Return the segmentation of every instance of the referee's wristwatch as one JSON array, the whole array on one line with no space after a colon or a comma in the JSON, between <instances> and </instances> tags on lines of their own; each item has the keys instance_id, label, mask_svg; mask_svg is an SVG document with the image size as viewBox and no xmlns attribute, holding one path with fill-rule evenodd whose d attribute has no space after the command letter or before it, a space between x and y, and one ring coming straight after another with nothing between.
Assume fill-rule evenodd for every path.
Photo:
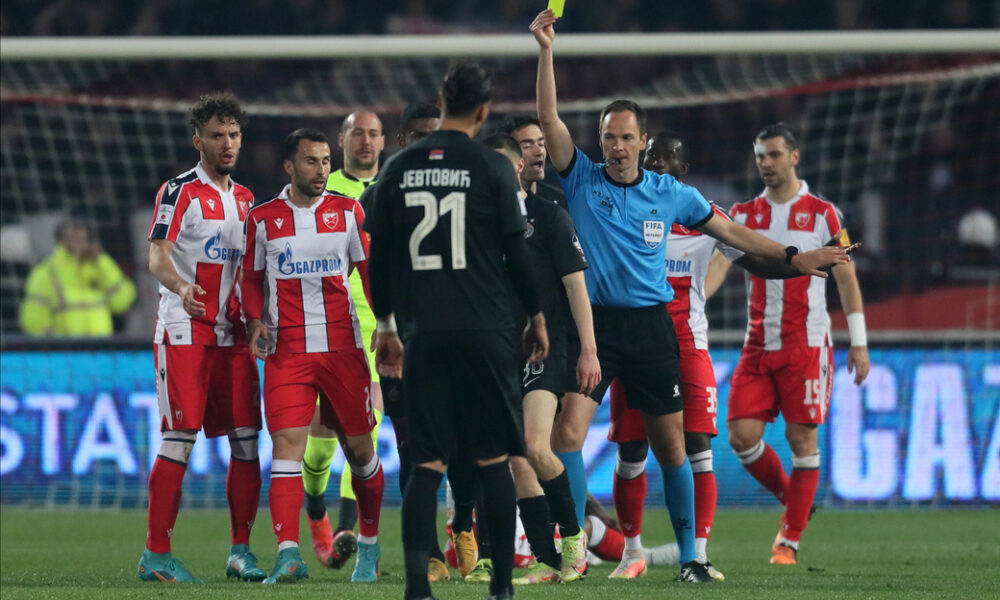
<instances>
[{"instance_id":1,"label":"referee's wristwatch","mask_svg":"<svg viewBox=\"0 0 1000 600\"><path fill-rule=\"evenodd\" d=\"M792 258L799 253L799 249L794 246L785 246L785 263L792 264Z\"/></svg>"}]
</instances>

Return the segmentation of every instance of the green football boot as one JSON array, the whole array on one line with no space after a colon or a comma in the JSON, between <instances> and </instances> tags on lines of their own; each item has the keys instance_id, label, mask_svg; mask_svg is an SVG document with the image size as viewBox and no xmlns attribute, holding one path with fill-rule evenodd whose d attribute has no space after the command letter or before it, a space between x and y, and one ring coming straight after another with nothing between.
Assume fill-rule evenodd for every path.
<instances>
[{"instance_id":1,"label":"green football boot","mask_svg":"<svg viewBox=\"0 0 1000 600\"><path fill-rule=\"evenodd\" d=\"M358 542L357 549L356 563L351 578L351 582L359 582L368 583L377 581L379 574L380 547L378 542L371 544Z\"/></svg>"},{"instance_id":2,"label":"green football boot","mask_svg":"<svg viewBox=\"0 0 1000 600\"><path fill-rule=\"evenodd\" d=\"M265 584L284 583L293 583L297 581L308 577L308 570L299 553L298 547L293 547L279 551L274 568L270 575L262 581Z\"/></svg>"},{"instance_id":3,"label":"green football boot","mask_svg":"<svg viewBox=\"0 0 1000 600\"><path fill-rule=\"evenodd\" d=\"M227 578L234 578L244 581L249 581L254 582L261 581L266 578L267 574L264 570L260 569L257 564L257 557L249 551L248 545L244 544L239 544L231 546L231 553L227 561L226 574Z\"/></svg>"},{"instance_id":4,"label":"green football boot","mask_svg":"<svg viewBox=\"0 0 1000 600\"><path fill-rule=\"evenodd\" d=\"M472 571L467 574L464 578L465 582L483 583L483 582L487 583L491 580L493 573L492 559L479 559Z\"/></svg>"},{"instance_id":5,"label":"green football boot","mask_svg":"<svg viewBox=\"0 0 1000 600\"><path fill-rule=\"evenodd\" d=\"M186 569L185 564L179 559L174 558L170 552L164 553L155 553L146 549L143 553L138 564L138 577L144 581L158 581L170 583L178 583L185 582L200 583L205 581L195 577Z\"/></svg>"}]
</instances>

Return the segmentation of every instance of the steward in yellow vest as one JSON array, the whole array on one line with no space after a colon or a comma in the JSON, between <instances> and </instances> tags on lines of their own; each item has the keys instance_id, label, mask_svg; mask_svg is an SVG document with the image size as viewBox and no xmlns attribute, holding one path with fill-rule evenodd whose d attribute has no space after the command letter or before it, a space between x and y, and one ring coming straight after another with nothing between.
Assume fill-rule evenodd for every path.
<instances>
[{"instance_id":1,"label":"steward in yellow vest","mask_svg":"<svg viewBox=\"0 0 1000 600\"><path fill-rule=\"evenodd\" d=\"M58 242L52 254L32 269L27 278L25 297L20 309L20 322L22 330L29 335L45 335L69 337L106 337L113 333L112 315L126 313L136 298L136 288L111 257L92 241L87 226L76 221L62 224L57 232Z\"/></svg>"}]
</instances>

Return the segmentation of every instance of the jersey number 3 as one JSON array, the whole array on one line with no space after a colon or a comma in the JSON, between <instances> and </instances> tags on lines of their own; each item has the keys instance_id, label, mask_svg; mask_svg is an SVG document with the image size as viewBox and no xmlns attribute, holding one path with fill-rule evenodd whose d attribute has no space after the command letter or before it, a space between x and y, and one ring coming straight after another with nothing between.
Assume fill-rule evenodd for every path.
<instances>
[{"instance_id":1,"label":"jersey number 3","mask_svg":"<svg viewBox=\"0 0 1000 600\"><path fill-rule=\"evenodd\" d=\"M455 191L446 195L439 201L432 193L425 191L415 191L404 194L406 207L424 207L424 216L414 229L409 240L409 249L413 271L440 270L444 267L441 254L421 254L419 249L422 242L436 228L439 218L451 212L450 238L451 246L451 269L456 270L465 269L467 264L466 257L465 230L466 193Z\"/></svg>"}]
</instances>

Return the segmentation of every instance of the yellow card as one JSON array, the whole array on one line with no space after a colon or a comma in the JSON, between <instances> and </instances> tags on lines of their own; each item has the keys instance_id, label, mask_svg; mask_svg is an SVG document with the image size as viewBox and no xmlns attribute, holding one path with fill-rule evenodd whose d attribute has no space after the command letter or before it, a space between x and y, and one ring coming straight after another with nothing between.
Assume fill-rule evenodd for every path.
<instances>
[{"instance_id":1,"label":"yellow card","mask_svg":"<svg viewBox=\"0 0 1000 600\"><path fill-rule=\"evenodd\" d=\"M561 17L563 14L565 0L549 0L548 9L552 10L556 17Z\"/></svg>"}]
</instances>

